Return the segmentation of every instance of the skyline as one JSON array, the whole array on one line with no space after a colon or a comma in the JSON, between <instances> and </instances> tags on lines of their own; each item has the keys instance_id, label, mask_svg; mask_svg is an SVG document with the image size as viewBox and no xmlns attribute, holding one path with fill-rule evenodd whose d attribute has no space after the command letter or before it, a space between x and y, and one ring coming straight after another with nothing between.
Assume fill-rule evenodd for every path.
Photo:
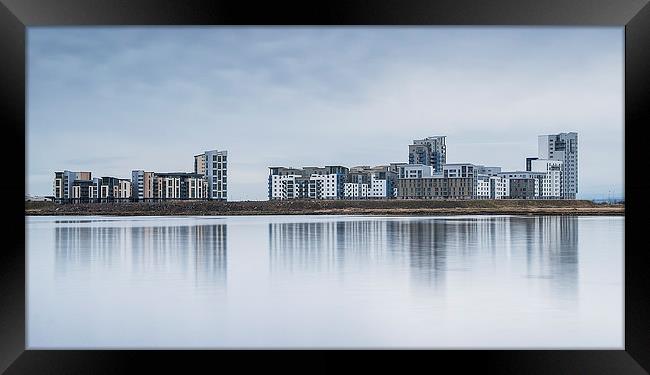
<instances>
[{"instance_id":1,"label":"skyline","mask_svg":"<svg viewBox=\"0 0 650 375\"><path fill-rule=\"evenodd\" d=\"M574 131L580 133L580 198L623 197L623 29L618 27L578 28L477 27L263 28L188 27L114 28L28 28L28 65L27 194L51 195L54 170L88 170L103 176L128 177L133 169L168 171L193 170L193 154L216 148L230 152L229 200L265 200L269 165L373 165L408 161L408 145L412 140L434 135L447 135L448 163L466 162L524 171L526 157L537 155L537 135Z\"/></svg>"}]
</instances>

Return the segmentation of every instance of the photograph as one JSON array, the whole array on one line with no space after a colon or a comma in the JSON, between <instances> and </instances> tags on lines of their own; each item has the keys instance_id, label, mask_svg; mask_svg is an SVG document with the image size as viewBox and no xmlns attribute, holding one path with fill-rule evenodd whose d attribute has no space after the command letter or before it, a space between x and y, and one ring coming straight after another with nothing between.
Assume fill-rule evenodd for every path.
<instances>
[{"instance_id":1,"label":"photograph","mask_svg":"<svg viewBox=\"0 0 650 375\"><path fill-rule=\"evenodd\" d=\"M51 26L28 26L25 37L25 349L282 349L625 350L625 106L626 30L624 26L225 26Z\"/></svg>"}]
</instances>

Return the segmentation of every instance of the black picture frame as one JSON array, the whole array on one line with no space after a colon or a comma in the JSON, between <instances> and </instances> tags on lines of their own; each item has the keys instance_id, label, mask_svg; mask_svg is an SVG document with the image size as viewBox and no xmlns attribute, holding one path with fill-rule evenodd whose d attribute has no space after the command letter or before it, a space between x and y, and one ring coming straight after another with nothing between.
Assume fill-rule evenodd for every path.
<instances>
[{"instance_id":1,"label":"black picture frame","mask_svg":"<svg viewBox=\"0 0 650 375\"><path fill-rule=\"evenodd\" d=\"M99 0L0 0L0 121L4 136L4 160L11 169L25 168L25 160L16 165L26 148L26 28L32 26L77 25L342 25L512 25L625 26L625 196L626 202L625 235L625 350L502 350L418 351L425 354L417 361L370 360L364 355L353 358L358 366L367 370L371 364L389 372L391 367L402 371L415 363L437 368L448 365L460 372L470 369L488 372L527 374L646 374L650 369L650 257L642 236L645 225L648 204L643 195L648 191L644 178L646 131L650 118L645 108L650 101L650 7L647 0L558 0L440 1L412 0L334 1L284 3L272 2L251 3L243 1ZM13 229L25 224L24 207L20 205L25 192L24 180L15 178L13 182L0 184L5 219L9 220L6 244L0 254L0 370L8 374L72 373L124 373L142 364L148 368L157 364L167 370L187 370L193 366L225 369L222 359L232 359L233 351L109 351L25 350L25 234ZM307 351L312 365L302 371L344 368L328 356ZM273 352L273 362L265 361L260 364L283 371L289 366L279 352ZM232 364L248 368L257 361L236 360Z\"/></svg>"}]
</instances>

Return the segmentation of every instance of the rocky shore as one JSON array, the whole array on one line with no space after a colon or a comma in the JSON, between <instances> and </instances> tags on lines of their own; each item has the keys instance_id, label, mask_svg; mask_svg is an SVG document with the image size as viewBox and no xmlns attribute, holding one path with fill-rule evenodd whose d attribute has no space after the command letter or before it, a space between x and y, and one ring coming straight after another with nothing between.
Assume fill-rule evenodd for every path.
<instances>
[{"instance_id":1,"label":"rocky shore","mask_svg":"<svg viewBox=\"0 0 650 375\"><path fill-rule=\"evenodd\" d=\"M334 201L318 200L288 200L286 201L241 201L229 202L207 201L172 201L149 203L136 202L116 203L61 204L50 202L25 202L25 215L91 215L124 216L211 215L217 216L226 215L375 215L408 216L463 215L607 215L624 216L624 204L598 204L584 200L482 200L460 201L410 200L338 200Z\"/></svg>"}]
</instances>

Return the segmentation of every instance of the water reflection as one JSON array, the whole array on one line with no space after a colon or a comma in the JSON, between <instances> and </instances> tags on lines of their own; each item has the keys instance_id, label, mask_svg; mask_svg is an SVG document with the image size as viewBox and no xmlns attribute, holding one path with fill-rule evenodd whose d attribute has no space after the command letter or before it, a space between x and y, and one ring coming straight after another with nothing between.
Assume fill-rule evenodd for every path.
<instances>
[{"instance_id":1,"label":"water reflection","mask_svg":"<svg viewBox=\"0 0 650 375\"><path fill-rule=\"evenodd\" d=\"M32 348L96 348L117 347L140 348L334 347L535 348L622 348L623 258L624 218L471 216L460 217L240 216L235 217L103 218L100 223L92 217L31 217L27 219L27 292L28 345Z\"/></svg>"},{"instance_id":2,"label":"water reflection","mask_svg":"<svg viewBox=\"0 0 650 375\"><path fill-rule=\"evenodd\" d=\"M354 221L302 222L298 223L269 223L269 235L270 267L273 272L299 272L340 270L348 266L362 266L366 264L391 262L395 263L400 261L400 256L392 251L392 235L400 224L394 221L364 220Z\"/></svg>"},{"instance_id":3,"label":"water reflection","mask_svg":"<svg viewBox=\"0 0 650 375\"><path fill-rule=\"evenodd\" d=\"M439 221L417 221L415 222L407 222L400 224L399 230L395 235L402 239L405 251L408 251L409 259L409 264L412 280L418 285L428 286L438 290L443 290L445 273L447 266L447 257L448 247L447 238L448 234L446 225Z\"/></svg>"},{"instance_id":4,"label":"water reflection","mask_svg":"<svg viewBox=\"0 0 650 375\"><path fill-rule=\"evenodd\" d=\"M110 227L88 226L56 226L55 231L55 269L57 275L62 276L74 272L90 272L100 270L109 270L126 272L132 275L161 275L161 277L174 277L179 276L185 279L193 279L197 286L225 286L227 278L227 226L223 224L213 225L171 226L114 226Z\"/></svg>"},{"instance_id":5,"label":"water reflection","mask_svg":"<svg viewBox=\"0 0 650 375\"><path fill-rule=\"evenodd\" d=\"M513 223L513 231L524 229L526 234L526 245L527 277L548 279L554 294L563 296L569 301L574 301L577 293L578 263L578 231L577 218L565 217L541 217L529 221L523 228L517 227L518 223Z\"/></svg>"},{"instance_id":6,"label":"water reflection","mask_svg":"<svg viewBox=\"0 0 650 375\"><path fill-rule=\"evenodd\" d=\"M398 219L348 221L350 220L293 223L269 223L270 269L275 274L302 272L338 272L351 267L362 267L389 263L392 267L408 266L414 286L427 287L443 291L448 272L466 272L480 270L485 273L514 272L524 272L522 279L548 280L553 293L563 293L573 297L577 291L578 263L578 232L577 217L509 217Z\"/></svg>"}]
</instances>

